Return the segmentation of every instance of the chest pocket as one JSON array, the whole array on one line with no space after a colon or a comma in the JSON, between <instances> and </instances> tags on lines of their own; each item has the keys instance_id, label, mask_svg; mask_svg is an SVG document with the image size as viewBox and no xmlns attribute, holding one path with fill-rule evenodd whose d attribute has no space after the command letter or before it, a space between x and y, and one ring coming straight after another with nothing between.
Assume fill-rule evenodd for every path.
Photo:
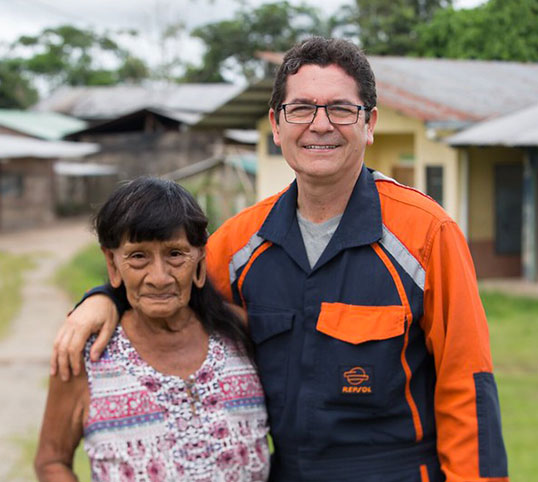
<instances>
[{"instance_id":1,"label":"chest pocket","mask_svg":"<svg viewBox=\"0 0 538 482\"><path fill-rule=\"evenodd\" d=\"M272 419L279 414L273 413L275 408L279 410L284 405L285 399L285 388L287 383L288 357L294 318L293 312L287 311L274 312L255 307L249 307L248 316L250 333L256 347L256 360L259 370L261 382L267 399Z\"/></svg>"},{"instance_id":2,"label":"chest pocket","mask_svg":"<svg viewBox=\"0 0 538 482\"><path fill-rule=\"evenodd\" d=\"M318 366L319 385L324 392L319 394L321 403L325 408L351 407L355 409L362 408L369 412L386 411L386 406L397 404L397 400L404 397L405 375L401 361L406 323L405 310L404 306L362 306L339 303L322 303L321 311L315 329L324 335L319 340L320 344Z\"/></svg>"}]
</instances>

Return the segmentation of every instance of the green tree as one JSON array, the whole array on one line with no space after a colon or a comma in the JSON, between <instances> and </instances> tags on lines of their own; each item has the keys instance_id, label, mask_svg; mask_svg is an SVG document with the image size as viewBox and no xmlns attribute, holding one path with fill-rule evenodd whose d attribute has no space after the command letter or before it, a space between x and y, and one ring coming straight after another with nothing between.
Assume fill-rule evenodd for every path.
<instances>
[{"instance_id":1,"label":"green tree","mask_svg":"<svg viewBox=\"0 0 538 482\"><path fill-rule=\"evenodd\" d=\"M417 37L417 28L422 24L431 20L437 11L451 5L453 0L355 0L356 8L352 18L358 24L361 47L370 55L406 55L414 50Z\"/></svg>"},{"instance_id":2,"label":"green tree","mask_svg":"<svg viewBox=\"0 0 538 482\"><path fill-rule=\"evenodd\" d=\"M247 9L244 4L233 19L210 24L196 28L191 33L192 37L200 39L205 45L206 50L203 56L201 66L188 65L183 80L199 82L220 82L232 75L251 79L262 74L263 62L255 57L256 51L285 51L296 42L310 35L331 35L339 27L348 22L342 15L323 18L317 9L303 5L293 7L287 0L262 5L252 10Z\"/></svg>"},{"instance_id":3,"label":"green tree","mask_svg":"<svg viewBox=\"0 0 538 482\"><path fill-rule=\"evenodd\" d=\"M148 76L149 72L144 62L121 47L107 35L102 35L88 30L84 30L67 25L54 28L46 28L38 36L22 36L13 44L14 49L23 49L31 53L21 61L21 67L27 72L47 80L52 88L62 84L75 85L109 85L124 81L138 81ZM115 64L116 68L104 68L103 61Z\"/></svg>"},{"instance_id":4,"label":"green tree","mask_svg":"<svg viewBox=\"0 0 538 482\"><path fill-rule=\"evenodd\" d=\"M36 102L38 98L38 93L32 86L30 82L26 76L22 67L22 61L19 59L8 59L4 60L0 60L0 108L23 109L28 107Z\"/></svg>"},{"instance_id":5,"label":"green tree","mask_svg":"<svg viewBox=\"0 0 538 482\"><path fill-rule=\"evenodd\" d=\"M417 30L418 36L415 51L417 55L435 57L495 60L530 61L538 62L538 0L491 0L487 3L470 10L459 10L449 9L438 11L431 21Z\"/></svg>"}]
</instances>

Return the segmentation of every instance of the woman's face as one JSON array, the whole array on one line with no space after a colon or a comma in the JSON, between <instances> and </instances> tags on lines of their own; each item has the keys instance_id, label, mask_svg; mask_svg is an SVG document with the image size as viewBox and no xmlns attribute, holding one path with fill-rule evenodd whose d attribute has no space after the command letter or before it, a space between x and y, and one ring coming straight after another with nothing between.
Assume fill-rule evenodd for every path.
<instances>
[{"instance_id":1,"label":"woman's face","mask_svg":"<svg viewBox=\"0 0 538 482\"><path fill-rule=\"evenodd\" d=\"M126 240L115 250L103 249L107 262L108 272L111 284L115 287L119 287L123 281L126 289L128 301L134 309L149 318L170 319L183 315L190 315L189 302L193 283L198 287L202 287L205 282L205 256L204 249L192 246L189 242L182 228L175 237L166 241L146 241L133 243Z\"/></svg>"}]
</instances>

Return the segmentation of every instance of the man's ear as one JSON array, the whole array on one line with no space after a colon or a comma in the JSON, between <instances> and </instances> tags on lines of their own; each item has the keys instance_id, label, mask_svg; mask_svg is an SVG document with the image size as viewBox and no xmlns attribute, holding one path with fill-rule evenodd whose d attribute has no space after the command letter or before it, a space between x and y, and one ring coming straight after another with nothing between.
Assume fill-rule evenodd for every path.
<instances>
[{"instance_id":1,"label":"man's ear","mask_svg":"<svg viewBox=\"0 0 538 482\"><path fill-rule=\"evenodd\" d=\"M118 288L122 284L122 279L119 271L116 265L114 258L114 254L112 250L107 248L101 247L101 249L105 257L107 268L108 275L110 283L114 288Z\"/></svg>"},{"instance_id":2,"label":"man's ear","mask_svg":"<svg viewBox=\"0 0 538 482\"><path fill-rule=\"evenodd\" d=\"M197 265L196 270L193 276L193 283L197 288L201 289L205 284L207 273L206 264L205 251L203 251Z\"/></svg>"},{"instance_id":3,"label":"man's ear","mask_svg":"<svg viewBox=\"0 0 538 482\"><path fill-rule=\"evenodd\" d=\"M275 145L280 146L280 144L279 124L277 120L277 117L279 114L275 112L275 110L271 108L269 111L269 119L271 124L273 136L273 138Z\"/></svg>"},{"instance_id":4,"label":"man's ear","mask_svg":"<svg viewBox=\"0 0 538 482\"><path fill-rule=\"evenodd\" d=\"M370 112L370 117L369 121L366 125L367 131L367 144L371 146L374 142L374 131L377 123L378 117L378 111L377 107L374 107Z\"/></svg>"}]
</instances>

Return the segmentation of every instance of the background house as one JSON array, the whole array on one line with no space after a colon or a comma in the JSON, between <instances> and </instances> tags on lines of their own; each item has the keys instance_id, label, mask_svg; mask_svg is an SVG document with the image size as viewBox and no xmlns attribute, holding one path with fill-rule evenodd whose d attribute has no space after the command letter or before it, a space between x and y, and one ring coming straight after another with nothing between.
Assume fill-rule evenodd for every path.
<instances>
[{"instance_id":1,"label":"background house","mask_svg":"<svg viewBox=\"0 0 538 482\"><path fill-rule=\"evenodd\" d=\"M20 110L0 109L0 135L2 140L0 145L1 179L0 201L3 220L0 224L0 229L9 229L33 226L40 223L49 221L56 214L72 213L77 211L74 206L87 206L94 202L100 201L117 180L114 169L104 170L100 167L85 161L85 156L99 151L96 145L58 142L67 135L86 127L88 122L58 113Z\"/></svg>"},{"instance_id":2,"label":"background house","mask_svg":"<svg viewBox=\"0 0 538 482\"><path fill-rule=\"evenodd\" d=\"M536 281L538 270L538 238L537 234L538 218L538 103L531 106L498 118L480 123L446 139L451 146L459 148L461 157L467 160L470 172L469 179L469 227L472 253L475 260L482 268L483 276L521 275L529 281Z\"/></svg>"},{"instance_id":3,"label":"background house","mask_svg":"<svg viewBox=\"0 0 538 482\"><path fill-rule=\"evenodd\" d=\"M459 224L467 238L475 259L478 277L519 276L521 272L518 254L496 248L492 225L495 221L495 194L484 196L477 193L495 193L493 176L484 177L481 164L464 150L453 147L445 142L448 137L479 122L514 112L538 101L538 64L461 60L374 56L369 58L377 81L379 117L374 145L367 149L366 164L406 184L414 186L436 199ZM270 125L267 116L272 80L266 80L247 87L238 95L199 121L199 126L257 128L259 133L258 154L257 197L261 199L280 190L293 179L293 173L283 159L279 150L273 143ZM522 163L523 154L515 149L500 150L488 161L492 164ZM263 53L259 55L269 63L280 64L283 54Z\"/></svg>"},{"instance_id":4,"label":"background house","mask_svg":"<svg viewBox=\"0 0 538 482\"><path fill-rule=\"evenodd\" d=\"M198 129L193 126L205 115L238 94L242 87L223 83L212 84L172 84L122 85L103 87L64 87L34 107L39 112L54 111L74 116L86 122L86 126L68 134L65 139L100 144L100 150L87 158L88 165L74 169L72 165L62 169L65 181L59 191L63 194L62 213L87 210L104 199L113 188L117 179L131 179L141 175L168 176L175 172L198 172L202 166L214 166L189 181L192 188L202 201L214 206L212 222L220 222L246 203L251 203L253 195L237 177L239 170L230 170L232 165L226 160L228 155L246 155L255 151L255 144L247 134L211 126ZM231 191L235 193L233 202L224 198L224 192ZM242 176L248 180L250 173L242 169ZM222 161L218 169L213 164L216 158ZM115 177L108 176L106 169L112 170ZM233 187L227 187L229 181Z\"/></svg>"},{"instance_id":5,"label":"background house","mask_svg":"<svg viewBox=\"0 0 538 482\"><path fill-rule=\"evenodd\" d=\"M45 141L20 135L0 134L0 231L30 227L46 223L53 219L55 215L56 191L54 179L54 163L59 159L79 159L98 150L98 146L86 143L77 143L61 141Z\"/></svg>"},{"instance_id":6,"label":"background house","mask_svg":"<svg viewBox=\"0 0 538 482\"><path fill-rule=\"evenodd\" d=\"M64 87L36 105L34 110L59 112L87 121L88 127L69 134L67 139L101 144L101 151L88 159L92 162L117 167L119 179L129 179L141 175L160 175L222 153L224 142L222 132L214 129L196 130L190 129L201 117L236 95L240 88L234 85L222 84L172 84L122 85L102 87Z\"/></svg>"}]
</instances>

